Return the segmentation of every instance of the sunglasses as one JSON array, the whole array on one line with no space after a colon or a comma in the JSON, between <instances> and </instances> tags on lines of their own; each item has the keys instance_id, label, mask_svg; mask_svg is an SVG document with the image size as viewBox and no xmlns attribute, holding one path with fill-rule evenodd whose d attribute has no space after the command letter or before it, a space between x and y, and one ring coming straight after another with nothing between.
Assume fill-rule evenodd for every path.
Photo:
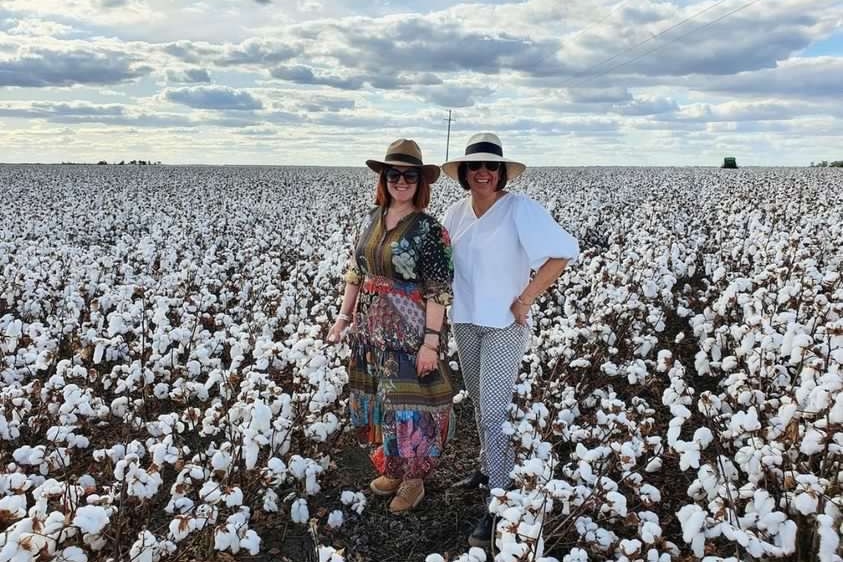
<instances>
[{"instance_id":1,"label":"sunglasses","mask_svg":"<svg viewBox=\"0 0 843 562\"><path fill-rule=\"evenodd\" d=\"M477 171L484 167L491 172L495 172L499 170L501 163L496 161L490 162L477 161L467 162L468 169L472 171Z\"/></svg>"},{"instance_id":2,"label":"sunglasses","mask_svg":"<svg viewBox=\"0 0 843 562\"><path fill-rule=\"evenodd\" d=\"M413 168L408 169L402 172L394 168L390 168L385 173L386 181L390 183L398 183L402 176L407 184L417 184L420 178L420 173L417 169Z\"/></svg>"}]
</instances>

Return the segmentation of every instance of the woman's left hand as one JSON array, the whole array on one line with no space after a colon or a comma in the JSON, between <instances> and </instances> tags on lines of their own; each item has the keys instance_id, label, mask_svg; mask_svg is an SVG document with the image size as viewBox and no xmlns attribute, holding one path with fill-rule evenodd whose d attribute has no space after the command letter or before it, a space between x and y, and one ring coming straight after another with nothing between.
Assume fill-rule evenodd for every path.
<instances>
[{"instance_id":1,"label":"woman's left hand","mask_svg":"<svg viewBox=\"0 0 843 562\"><path fill-rule=\"evenodd\" d=\"M527 319L530 311L531 305L525 303L520 300L520 298L516 298L511 305L510 309L515 318L515 322L523 326L527 324Z\"/></svg>"},{"instance_id":2,"label":"woman's left hand","mask_svg":"<svg viewBox=\"0 0 843 562\"><path fill-rule=\"evenodd\" d=\"M425 377L438 368L438 353L433 349L426 345L422 345L419 350L416 361L417 373L419 377Z\"/></svg>"}]
</instances>

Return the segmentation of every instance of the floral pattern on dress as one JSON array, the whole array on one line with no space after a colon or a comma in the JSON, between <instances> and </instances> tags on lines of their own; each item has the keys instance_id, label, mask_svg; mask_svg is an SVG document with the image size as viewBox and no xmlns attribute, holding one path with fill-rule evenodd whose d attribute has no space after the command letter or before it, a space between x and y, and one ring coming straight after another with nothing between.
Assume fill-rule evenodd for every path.
<instances>
[{"instance_id":1,"label":"floral pattern on dress","mask_svg":"<svg viewBox=\"0 0 843 562\"><path fill-rule=\"evenodd\" d=\"M382 444L387 474L393 477L422 478L435 466L444 446L451 423L452 384L447 375L438 370L419 378L415 370L416 355L424 339L426 301L431 300L445 306L450 303L453 268L449 237L446 230L430 215L416 211L401 219L393 229L386 230L384 210L377 208L365 216L345 278L357 280L360 285L351 335L352 354L349 362L350 412L359 440L373 445Z\"/></svg>"}]
</instances>

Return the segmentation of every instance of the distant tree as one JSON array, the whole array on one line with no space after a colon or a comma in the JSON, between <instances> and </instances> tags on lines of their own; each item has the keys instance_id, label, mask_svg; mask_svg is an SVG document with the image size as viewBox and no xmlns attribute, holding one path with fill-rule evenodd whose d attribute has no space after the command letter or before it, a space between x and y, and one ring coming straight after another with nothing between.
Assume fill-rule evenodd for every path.
<instances>
[{"instance_id":1,"label":"distant tree","mask_svg":"<svg viewBox=\"0 0 843 562\"><path fill-rule=\"evenodd\" d=\"M101 160L97 162L97 165L107 165L108 163L108 162L104 160Z\"/></svg>"},{"instance_id":2,"label":"distant tree","mask_svg":"<svg viewBox=\"0 0 843 562\"><path fill-rule=\"evenodd\" d=\"M836 161L832 161L829 165L829 167L843 167L843 160L840 160Z\"/></svg>"},{"instance_id":3,"label":"distant tree","mask_svg":"<svg viewBox=\"0 0 843 562\"><path fill-rule=\"evenodd\" d=\"M123 160L122 159L119 163L119 165L125 165L125 161Z\"/></svg>"}]
</instances>

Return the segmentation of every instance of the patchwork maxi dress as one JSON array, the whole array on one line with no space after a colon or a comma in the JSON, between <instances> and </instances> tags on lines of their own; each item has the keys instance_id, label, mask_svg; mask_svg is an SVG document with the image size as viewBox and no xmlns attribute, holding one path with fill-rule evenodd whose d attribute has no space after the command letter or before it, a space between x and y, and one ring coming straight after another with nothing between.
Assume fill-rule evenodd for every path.
<instances>
[{"instance_id":1,"label":"patchwork maxi dress","mask_svg":"<svg viewBox=\"0 0 843 562\"><path fill-rule=\"evenodd\" d=\"M348 368L349 376L351 420L361 443L381 444L385 458L384 473L391 478L424 478L435 467L443 449L451 422L452 382L440 368L420 378L416 371L416 357L424 339L426 301L430 299L444 306L450 305L453 274L450 241L447 231L431 216L421 212L414 212L400 220L393 230L385 230L385 209L378 207L371 211L361 225L350 266L345 275L346 282L360 285L350 338L352 352ZM444 327L440 349L445 346Z\"/></svg>"}]
</instances>

